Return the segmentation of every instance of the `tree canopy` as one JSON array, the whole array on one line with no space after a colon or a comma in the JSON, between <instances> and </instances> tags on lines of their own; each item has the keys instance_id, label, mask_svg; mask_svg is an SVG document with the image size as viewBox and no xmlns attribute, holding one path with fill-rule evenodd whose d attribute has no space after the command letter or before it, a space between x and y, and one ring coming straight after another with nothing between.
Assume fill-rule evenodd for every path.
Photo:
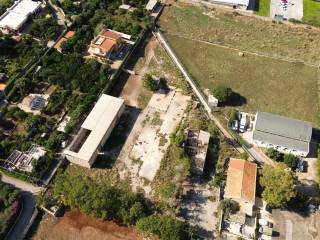
<instances>
[{"instance_id":1,"label":"tree canopy","mask_svg":"<svg viewBox=\"0 0 320 240\"><path fill-rule=\"evenodd\" d=\"M274 167L270 165L265 165L261 171L260 183L263 188L262 198L272 207L282 207L286 205L290 200L296 196L296 191L295 186L296 182L296 178L293 172L283 163L279 163Z\"/></svg>"},{"instance_id":2,"label":"tree canopy","mask_svg":"<svg viewBox=\"0 0 320 240\"><path fill-rule=\"evenodd\" d=\"M224 85L217 85L213 90L213 94L219 101L220 102L226 102L232 94L232 92L231 88Z\"/></svg>"}]
</instances>

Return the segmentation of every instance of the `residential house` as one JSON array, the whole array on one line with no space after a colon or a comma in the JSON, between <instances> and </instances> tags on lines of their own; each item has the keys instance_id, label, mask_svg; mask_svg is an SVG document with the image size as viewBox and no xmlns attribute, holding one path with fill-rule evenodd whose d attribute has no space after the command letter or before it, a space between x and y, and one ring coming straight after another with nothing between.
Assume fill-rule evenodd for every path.
<instances>
[{"instance_id":1,"label":"residential house","mask_svg":"<svg viewBox=\"0 0 320 240\"><path fill-rule=\"evenodd\" d=\"M227 180L224 194L224 198L231 199L239 203L240 211L252 217L253 211L253 207L255 204L256 185L257 171L257 165L249 161L240 159L230 159L229 165L227 173Z\"/></svg>"},{"instance_id":2,"label":"residential house","mask_svg":"<svg viewBox=\"0 0 320 240\"><path fill-rule=\"evenodd\" d=\"M116 52L119 50L122 43L122 35L119 33L114 31L108 30L102 30L96 37L92 40L90 45L88 51L91 55L98 58L102 60L107 60L109 59L112 52Z\"/></svg>"}]
</instances>

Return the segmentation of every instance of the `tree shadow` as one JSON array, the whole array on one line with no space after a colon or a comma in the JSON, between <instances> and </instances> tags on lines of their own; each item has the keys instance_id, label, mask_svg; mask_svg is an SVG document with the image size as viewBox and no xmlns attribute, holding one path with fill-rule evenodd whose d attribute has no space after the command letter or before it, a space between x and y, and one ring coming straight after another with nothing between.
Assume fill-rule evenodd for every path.
<instances>
[{"instance_id":1,"label":"tree shadow","mask_svg":"<svg viewBox=\"0 0 320 240\"><path fill-rule=\"evenodd\" d=\"M241 95L240 94L236 92L232 92L231 96L228 99L225 103L223 103L219 104L221 103L218 104L222 107L229 106L238 107L243 105L247 103L247 102L246 98Z\"/></svg>"},{"instance_id":2,"label":"tree shadow","mask_svg":"<svg viewBox=\"0 0 320 240\"><path fill-rule=\"evenodd\" d=\"M130 134L137 119L141 111L140 109L130 106L126 106L124 111L117 124L111 133L108 139L102 148L100 152L104 154L99 155L92 168L111 168L114 163L118 157L127 139Z\"/></svg>"}]
</instances>

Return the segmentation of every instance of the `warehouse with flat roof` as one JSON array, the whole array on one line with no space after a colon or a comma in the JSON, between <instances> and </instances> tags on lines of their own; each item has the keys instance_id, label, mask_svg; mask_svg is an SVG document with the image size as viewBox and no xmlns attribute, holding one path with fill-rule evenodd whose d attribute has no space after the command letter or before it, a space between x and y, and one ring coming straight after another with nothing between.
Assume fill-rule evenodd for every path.
<instances>
[{"instance_id":1,"label":"warehouse with flat roof","mask_svg":"<svg viewBox=\"0 0 320 240\"><path fill-rule=\"evenodd\" d=\"M4 14L0 16L0 29L5 33L11 32L14 31L19 31L22 27L27 21L29 17L30 16L34 14L39 10L41 6L41 2L39 1L25 0L18 0L20 1L15 1L15 3L9 8L7 10Z\"/></svg>"},{"instance_id":2,"label":"warehouse with flat roof","mask_svg":"<svg viewBox=\"0 0 320 240\"><path fill-rule=\"evenodd\" d=\"M104 94L99 98L99 99L88 116L81 126L80 130L68 149L65 152L67 159L71 162L84 167L90 168L93 164L97 157L101 149L109 137L112 131L119 119L125 107L124 100Z\"/></svg>"},{"instance_id":3,"label":"warehouse with flat roof","mask_svg":"<svg viewBox=\"0 0 320 240\"><path fill-rule=\"evenodd\" d=\"M297 156L302 156L304 157L308 155L310 150L310 145L312 134L312 127L311 123L303 121L293 119L269 113L262 112L258 112L255 119L253 135L253 144L263 147L269 148L273 148L281 152L293 154Z\"/></svg>"}]
</instances>

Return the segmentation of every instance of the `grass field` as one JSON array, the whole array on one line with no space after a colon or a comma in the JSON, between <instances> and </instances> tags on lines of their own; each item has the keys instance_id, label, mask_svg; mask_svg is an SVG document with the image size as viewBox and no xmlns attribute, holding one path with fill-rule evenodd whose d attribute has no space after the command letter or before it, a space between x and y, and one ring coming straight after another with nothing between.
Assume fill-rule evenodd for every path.
<instances>
[{"instance_id":1,"label":"grass field","mask_svg":"<svg viewBox=\"0 0 320 240\"><path fill-rule=\"evenodd\" d=\"M303 0L304 8L304 13L303 22L320 27L320 1L310 0Z\"/></svg>"},{"instance_id":2,"label":"grass field","mask_svg":"<svg viewBox=\"0 0 320 240\"><path fill-rule=\"evenodd\" d=\"M225 45L230 46L244 50L252 51L272 56L297 59L297 60L315 64L320 64L320 31L301 28L259 20L257 18L245 16L217 10L207 10L196 6L180 5L177 4L170 7L165 8L160 20L160 26L164 31L178 34L189 38L200 39L206 41L218 43Z\"/></svg>"},{"instance_id":3,"label":"grass field","mask_svg":"<svg viewBox=\"0 0 320 240\"><path fill-rule=\"evenodd\" d=\"M270 0L256 0L256 3L255 10L257 13L257 14L261 16L265 16L269 17L270 15Z\"/></svg>"},{"instance_id":4,"label":"grass field","mask_svg":"<svg viewBox=\"0 0 320 240\"><path fill-rule=\"evenodd\" d=\"M238 51L230 50L215 46L190 40L167 34L166 37L178 56L189 72L199 84L203 88L211 88L218 84L224 84L231 87L238 95L231 104L238 108L245 110L254 111L260 110L270 112L313 122L317 126L319 122L319 112L317 83L318 73L316 68L310 67L300 63L290 63L263 57L259 57L252 55L247 55L240 57Z\"/></svg>"}]
</instances>

